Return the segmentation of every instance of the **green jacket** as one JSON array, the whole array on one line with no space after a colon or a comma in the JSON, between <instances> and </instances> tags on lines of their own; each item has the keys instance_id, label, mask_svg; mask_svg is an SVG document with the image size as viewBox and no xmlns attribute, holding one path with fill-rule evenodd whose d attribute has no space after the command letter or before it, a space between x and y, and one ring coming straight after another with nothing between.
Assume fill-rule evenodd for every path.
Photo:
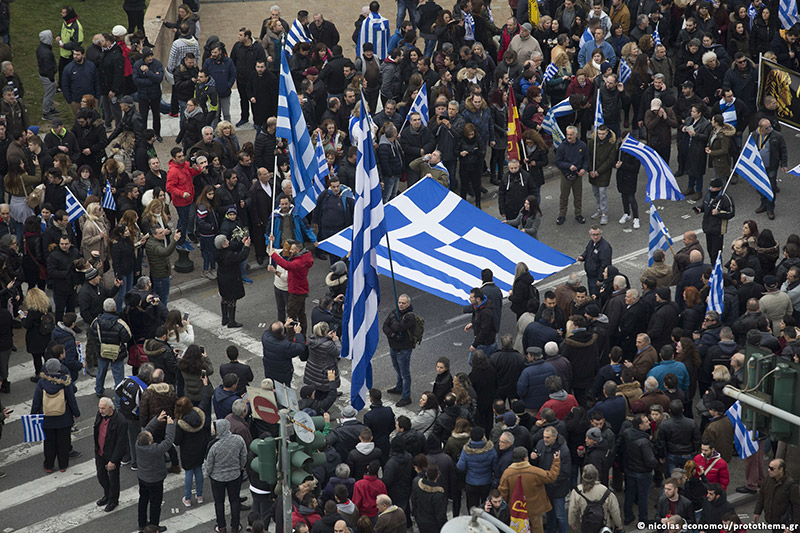
<instances>
[{"instance_id":1,"label":"green jacket","mask_svg":"<svg viewBox=\"0 0 800 533\"><path fill-rule=\"evenodd\" d=\"M599 175L595 178L589 177L589 184L598 187L607 187L610 185L611 175L617 161L618 150L616 144L616 137L613 131L609 130L605 141L597 141L596 146L596 160L595 157L595 142L592 133L587 140L587 144L589 151L589 169L591 170L593 163Z\"/></svg>"},{"instance_id":2,"label":"green jacket","mask_svg":"<svg viewBox=\"0 0 800 533\"><path fill-rule=\"evenodd\" d=\"M82 24L75 18L68 21L63 21L60 34L61 40L61 46L59 48L60 57L67 59L72 59L73 50L78 46L82 46L84 40L84 36Z\"/></svg>"},{"instance_id":3,"label":"green jacket","mask_svg":"<svg viewBox=\"0 0 800 533\"><path fill-rule=\"evenodd\" d=\"M147 240L145 247L145 251L149 261L151 278L166 278L170 277L171 271L171 265L168 257L174 252L177 244L177 240L173 238L171 243L165 247L162 242L152 237Z\"/></svg>"}]
</instances>

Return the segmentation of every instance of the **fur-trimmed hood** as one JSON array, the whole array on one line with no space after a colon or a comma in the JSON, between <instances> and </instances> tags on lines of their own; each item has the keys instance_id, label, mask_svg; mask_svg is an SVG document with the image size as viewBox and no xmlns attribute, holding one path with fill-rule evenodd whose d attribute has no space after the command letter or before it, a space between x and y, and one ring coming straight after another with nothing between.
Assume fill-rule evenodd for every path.
<instances>
[{"instance_id":1,"label":"fur-trimmed hood","mask_svg":"<svg viewBox=\"0 0 800 533\"><path fill-rule=\"evenodd\" d=\"M467 68L463 66L458 72L456 78L457 82L465 81L467 73ZM486 74L484 70L480 68L476 68L476 77L478 81L482 81Z\"/></svg>"},{"instance_id":2,"label":"fur-trimmed hood","mask_svg":"<svg viewBox=\"0 0 800 533\"><path fill-rule=\"evenodd\" d=\"M432 494L435 493L445 493L444 488L436 483L436 481L430 481L420 477L417 484L418 488L424 492Z\"/></svg>"},{"instance_id":3,"label":"fur-trimmed hood","mask_svg":"<svg viewBox=\"0 0 800 533\"><path fill-rule=\"evenodd\" d=\"M195 433L201 430L205 424L205 413L197 407L193 407L192 411L188 413L181 419L177 421L178 427L183 431L189 433Z\"/></svg>"},{"instance_id":4,"label":"fur-trimmed hood","mask_svg":"<svg viewBox=\"0 0 800 533\"><path fill-rule=\"evenodd\" d=\"M596 342L598 337L597 333L591 333L584 328L578 328L573 330L571 335L570 335L563 341L568 345L575 348L582 348L590 346Z\"/></svg>"},{"instance_id":5,"label":"fur-trimmed hood","mask_svg":"<svg viewBox=\"0 0 800 533\"><path fill-rule=\"evenodd\" d=\"M484 453L491 451L494 447L493 441L469 441L463 448L464 453L468 455L476 455Z\"/></svg>"}]
</instances>

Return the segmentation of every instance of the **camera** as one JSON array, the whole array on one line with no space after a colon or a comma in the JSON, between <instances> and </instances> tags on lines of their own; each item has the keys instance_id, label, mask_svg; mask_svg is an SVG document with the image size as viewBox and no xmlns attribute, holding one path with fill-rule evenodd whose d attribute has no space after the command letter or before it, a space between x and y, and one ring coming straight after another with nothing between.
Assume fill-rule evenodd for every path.
<instances>
[{"instance_id":1,"label":"camera","mask_svg":"<svg viewBox=\"0 0 800 533\"><path fill-rule=\"evenodd\" d=\"M294 327L300 324L298 321L292 321L291 323L290 321L290 326Z\"/></svg>"}]
</instances>

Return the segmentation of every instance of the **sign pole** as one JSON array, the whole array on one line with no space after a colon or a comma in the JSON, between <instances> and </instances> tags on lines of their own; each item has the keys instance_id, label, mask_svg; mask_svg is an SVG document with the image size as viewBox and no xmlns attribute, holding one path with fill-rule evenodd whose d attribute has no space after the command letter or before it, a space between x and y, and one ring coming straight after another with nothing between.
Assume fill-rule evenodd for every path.
<instances>
[{"instance_id":1,"label":"sign pole","mask_svg":"<svg viewBox=\"0 0 800 533\"><path fill-rule=\"evenodd\" d=\"M281 458L282 484L282 499L283 527L284 533L292 533L292 508L291 469L290 460L288 450L288 445L289 437L287 433L288 429L287 420L289 412L288 409L281 409L280 414L279 427L281 439Z\"/></svg>"}]
</instances>

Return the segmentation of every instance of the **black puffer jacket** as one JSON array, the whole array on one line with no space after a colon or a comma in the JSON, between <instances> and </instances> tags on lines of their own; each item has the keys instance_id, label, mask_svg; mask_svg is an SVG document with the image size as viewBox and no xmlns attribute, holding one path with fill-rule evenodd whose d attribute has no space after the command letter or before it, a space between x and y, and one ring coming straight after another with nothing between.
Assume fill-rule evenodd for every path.
<instances>
[{"instance_id":1,"label":"black puffer jacket","mask_svg":"<svg viewBox=\"0 0 800 533\"><path fill-rule=\"evenodd\" d=\"M589 389L599 369L599 355L597 347L597 334L583 328L579 328L566 338L561 345L560 351L563 356L570 361L572 368L572 387L576 389Z\"/></svg>"},{"instance_id":2,"label":"black puffer jacket","mask_svg":"<svg viewBox=\"0 0 800 533\"><path fill-rule=\"evenodd\" d=\"M317 390L330 390L335 391L340 386L340 381L338 365L338 361L341 351L341 343L326 336L322 337L311 335L308 340L308 351L309 353L303 380L304 384L312 386ZM327 373L330 370L334 370L336 377L334 381L329 381Z\"/></svg>"},{"instance_id":3,"label":"black puffer jacket","mask_svg":"<svg viewBox=\"0 0 800 533\"><path fill-rule=\"evenodd\" d=\"M420 533L438 533L447 521L446 511L447 505L446 489L437 481L429 481L421 476L414 479L412 486L411 500L414 517Z\"/></svg>"},{"instance_id":4,"label":"black puffer jacket","mask_svg":"<svg viewBox=\"0 0 800 533\"><path fill-rule=\"evenodd\" d=\"M655 448L647 433L635 427L629 427L623 430L616 442L617 455L620 459L626 470L636 474L647 473L652 472L655 467L658 466L658 461L655 455Z\"/></svg>"},{"instance_id":5,"label":"black puffer jacket","mask_svg":"<svg viewBox=\"0 0 800 533\"><path fill-rule=\"evenodd\" d=\"M664 458L667 454L682 455L682 456L695 454L700 448L700 434L699 429L694 420L686 418L681 413L662 422L657 432L656 447L656 452L659 458Z\"/></svg>"},{"instance_id":6,"label":"black puffer jacket","mask_svg":"<svg viewBox=\"0 0 800 533\"><path fill-rule=\"evenodd\" d=\"M382 480L388 489L388 494L396 505L403 507L408 501L411 495L412 487L412 481L414 477L414 470L412 466L412 458L411 454L404 450L400 452L400 445L394 444L389 459L383 468L383 475Z\"/></svg>"},{"instance_id":7,"label":"black puffer jacket","mask_svg":"<svg viewBox=\"0 0 800 533\"><path fill-rule=\"evenodd\" d=\"M119 346L119 352L116 362L124 361L127 353L127 344L131 339L131 333L127 324L115 314L105 312L96 318L88 329L87 333L89 340L87 349L97 350L97 357L99 357L100 345L100 339L105 344L110 344ZM99 338L98 335L98 325L99 327Z\"/></svg>"}]
</instances>

